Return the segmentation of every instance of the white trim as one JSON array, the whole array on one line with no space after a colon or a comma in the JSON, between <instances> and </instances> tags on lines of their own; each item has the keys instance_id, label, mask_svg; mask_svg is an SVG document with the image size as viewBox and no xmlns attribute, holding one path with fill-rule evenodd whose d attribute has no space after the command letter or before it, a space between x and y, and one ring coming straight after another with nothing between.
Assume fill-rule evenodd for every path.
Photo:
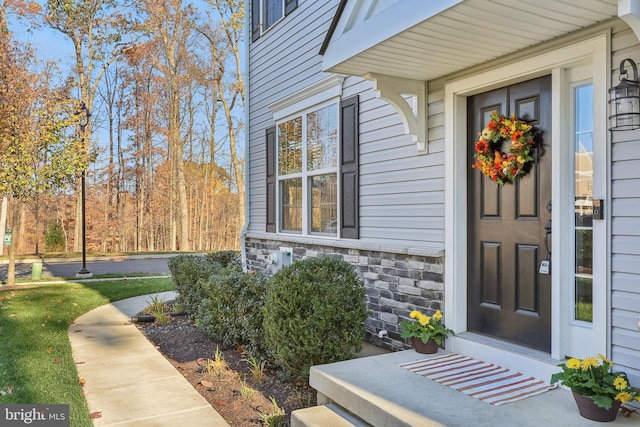
<instances>
[{"instance_id":1,"label":"white trim","mask_svg":"<svg viewBox=\"0 0 640 427\"><path fill-rule=\"evenodd\" d=\"M466 189L467 159L466 98L471 95L552 73L552 147L553 199L557 200L569 190L557 177L561 176L561 142L566 140L566 130L561 126L565 119L562 106L566 100L560 96L564 78L562 69L586 61L592 64L594 85L594 140L607 141L606 116L607 71L609 62L609 31L582 41L568 45L510 64L445 84L445 175L447 177L445 191L445 312L448 326L458 334L467 330L466 290L467 228ZM560 293L563 284L557 267L552 278L552 339L551 360L562 360L560 344L564 333L559 327L559 317L564 310ZM598 322L594 321L595 345L605 353L607 348L607 326L610 320L602 318ZM604 293L594 296L594 302L599 298L601 302L598 308L594 307L594 313L607 313L608 267L602 274ZM476 346L464 337L453 336L447 342L447 348L457 352L456 347L465 346L466 355ZM593 254L606 260L607 222L603 221L599 232L603 237L594 248L601 243L604 248ZM556 208L558 203L553 204L552 218L555 230L563 221L562 215L569 215L566 208ZM555 231L552 235L553 248L562 248L561 234ZM562 259L559 250L553 250L552 265L561 266ZM606 165L607 155L603 153L600 158L599 174ZM597 198L606 198L606 188L598 190ZM527 371L537 370L533 363Z\"/></svg>"},{"instance_id":2,"label":"white trim","mask_svg":"<svg viewBox=\"0 0 640 427\"><path fill-rule=\"evenodd\" d=\"M368 9L366 5L372 0L360 0L348 3L349 10L345 10L337 28L342 33L334 33L322 60L322 69L327 70L357 55L430 18L463 1L461 0L400 0L388 7L369 17L366 13L358 17L365 20L358 22L353 22L354 18L358 15L361 9Z\"/></svg>"},{"instance_id":3,"label":"white trim","mask_svg":"<svg viewBox=\"0 0 640 427\"><path fill-rule=\"evenodd\" d=\"M367 73L364 78L373 82L373 89L376 94L377 98L383 99L395 107L399 114L404 126L405 134L412 136L413 142L416 146L418 153L422 154L427 152L427 141L428 117L427 106L428 82L388 76L371 73Z\"/></svg>"},{"instance_id":4,"label":"white trim","mask_svg":"<svg viewBox=\"0 0 640 427\"><path fill-rule=\"evenodd\" d=\"M269 109L273 112L273 120L277 122L287 117L334 98L339 98L342 94L342 85L346 76L338 74L333 74L328 77L304 88L269 105Z\"/></svg>"},{"instance_id":5,"label":"white trim","mask_svg":"<svg viewBox=\"0 0 640 427\"><path fill-rule=\"evenodd\" d=\"M245 167L244 173L245 191L245 201L244 224L240 234L241 239L240 243L241 249L242 267L245 272L247 271L246 236L249 229L251 216L248 207L251 206L251 176L249 167ZM251 35L251 19L245 19L243 24L244 28L244 51L242 55L243 62L241 70L243 82L249 82L249 55ZM249 129L245 126L244 134L245 165L251 165L250 134ZM250 121L248 102L244 106L244 122L247 127ZM250 100L250 85L246 83L244 87L246 100ZM244 0L244 10L250 10L249 0ZM1 229L4 230L3 224Z\"/></svg>"},{"instance_id":6,"label":"white trim","mask_svg":"<svg viewBox=\"0 0 640 427\"><path fill-rule=\"evenodd\" d=\"M618 0L618 16L625 21L632 30L638 39L640 39L640 1L636 0Z\"/></svg>"}]
</instances>

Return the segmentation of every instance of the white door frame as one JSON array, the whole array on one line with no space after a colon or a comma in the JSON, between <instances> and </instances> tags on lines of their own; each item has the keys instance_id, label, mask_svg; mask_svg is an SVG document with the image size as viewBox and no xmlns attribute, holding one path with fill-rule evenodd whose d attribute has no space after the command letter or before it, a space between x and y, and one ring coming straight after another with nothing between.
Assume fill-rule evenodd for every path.
<instances>
[{"instance_id":1,"label":"white door frame","mask_svg":"<svg viewBox=\"0 0 640 427\"><path fill-rule=\"evenodd\" d=\"M566 290L574 280L569 266L573 266L572 248L557 230L568 230L573 227L574 204L572 198L573 177L567 178L566 167L574 154L567 124L570 119L567 106L570 102L566 69L585 63L591 65L594 88L594 175L607 178L594 180L594 198L608 200L608 172L607 92L610 75L610 33L607 32L491 70L445 83L445 240L445 313L447 326L460 335L447 340L447 349L454 351L464 351L468 354L478 350L478 358L482 352L466 334L467 328L467 172L471 165L467 164L467 97L476 94L548 74L552 74L552 186L553 204L552 265L556 267L552 271L552 337L550 361L563 359L569 350L562 342L570 332L560 325L570 306ZM607 355L608 344L609 304L608 220L594 222L594 294L593 351ZM491 354L495 356L495 347Z\"/></svg>"}]
</instances>

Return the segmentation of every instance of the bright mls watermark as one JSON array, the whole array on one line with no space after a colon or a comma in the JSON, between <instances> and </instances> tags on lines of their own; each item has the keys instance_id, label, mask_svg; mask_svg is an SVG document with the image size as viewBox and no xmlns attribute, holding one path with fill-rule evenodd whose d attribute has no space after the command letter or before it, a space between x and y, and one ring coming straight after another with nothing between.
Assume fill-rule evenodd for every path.
<instances>
[{"instance_id":1,"label":"bright mls watermark","mask_svg":"<svg viewBox=\"0 0 640 427\"><path fill-rule=\"evenodd\" d=\"M64 404L46 405L22 404L10 404L8 405L0 405L0 426L6 427L21 426L54 427L69 427L69 405Z\"/></svg>"}]
</instances>

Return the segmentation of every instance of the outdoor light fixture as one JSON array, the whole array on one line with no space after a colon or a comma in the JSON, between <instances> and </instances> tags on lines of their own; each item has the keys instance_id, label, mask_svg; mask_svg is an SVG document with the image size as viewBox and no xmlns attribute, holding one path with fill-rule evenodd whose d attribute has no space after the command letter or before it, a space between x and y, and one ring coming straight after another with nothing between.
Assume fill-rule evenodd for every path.
<instances>
[{"instance_id":1,"label":"outdoor light fixture","mask_svg":"<svg viewBox=\"0 0 640 427\"><path fill-rule=\"evenodd\" d=\"M616 87L612 87L609 91L610 97L609 104L610 104L609 127L610 131L631 130L640 128L640 82L638 78L638 72L636 64L632 59L626 58L620 64L620 74L619 78L620 82ZM625 62L632 68L633 74L632 79L627 79L627 70L625 67Z\"/></svg>"},{"instance_id":2,"label":"outdoor light fixture","mask_svg":"<svg viewBox=\"0 0 640 427\"><path fill-rule=\"evenodd\" d=\"M92 275L86 266L86 169L83 169L81 176L81 205L82 249L82 265L81 270L77 272L76 277L86 278L92 276ZM86 144L86 126L88 125L91 114L84 102L81 103L81 115L79 123L83 144Z\"/></svg>"}]
</instances>

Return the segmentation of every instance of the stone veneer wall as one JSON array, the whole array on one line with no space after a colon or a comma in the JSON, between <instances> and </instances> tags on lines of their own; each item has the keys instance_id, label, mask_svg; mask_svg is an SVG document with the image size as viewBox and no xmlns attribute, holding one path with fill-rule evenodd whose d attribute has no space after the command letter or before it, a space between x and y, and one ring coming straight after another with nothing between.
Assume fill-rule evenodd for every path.
<instances>
[{"instance_id":1,"label":"stone veneer wall","mask_svg":"<svg viewBox=\"0 0 640 427\"><path fill-rule=\"evenodd\" d=\"M293 261L310 257L330 255L339 257L355 266L358 276L364 280L366 289L366 301L369 312L369 317L366 322L366 340L376 345L393 350L402 350L410 347L406 340L400 337L399 320L408 319L410 311L417 309L430 316L438 309L442 310L444 305L443 258L388 252L346 248L260 239L247 239L246 244L247 269L267 274L274 274L270 256L284 246L293 248ZM389 333L383 338L379 338L378 333L384 329Z\"/></svg>"}]
</instances>

